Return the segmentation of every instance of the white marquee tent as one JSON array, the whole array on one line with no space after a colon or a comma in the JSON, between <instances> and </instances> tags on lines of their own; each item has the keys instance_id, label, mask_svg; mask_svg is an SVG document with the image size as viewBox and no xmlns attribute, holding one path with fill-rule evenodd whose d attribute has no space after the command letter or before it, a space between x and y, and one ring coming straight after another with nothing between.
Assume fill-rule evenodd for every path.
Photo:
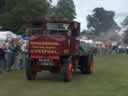
<instances>
[{"instance_id":1,"label":"white marquee tent","mask_svg":"<svg viewBox=\"0 0 128 96\"><path fill-rule=\"evenodd\" d=\"M0 40L7 40L7 38L16 38L17 36L17 35L10 31L0 31Z\"/></svg>"},{"instance_id":2,"label":"white marquee tent","mask_svg":"<svg viewBox=\"0 0 128 96\"><path fill-rule=\"evenodd\" d=\"M0 45L1 45L8 39L17 38L17 35L10 31L0 31Z\"/></svg>"}]
</instances>

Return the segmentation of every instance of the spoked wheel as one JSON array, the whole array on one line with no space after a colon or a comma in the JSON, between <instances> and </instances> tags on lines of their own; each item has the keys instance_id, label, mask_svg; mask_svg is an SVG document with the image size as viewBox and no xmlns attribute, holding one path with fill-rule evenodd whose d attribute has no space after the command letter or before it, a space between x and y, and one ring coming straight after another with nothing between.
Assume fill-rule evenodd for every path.
<instances>
[{"instance_id":1,"label":"spoked wheel","mask_svg":"<svg viewBox=\"0 0 128 96\"><path fill-rule=\"evenodd\" d=\"M63 67L63 71L64 81L68 81L67 82L71 81L73 76L72 77L72 73L73 65L69 62L68 61L64 63Z\"/></svg>"},{"instance_id":2,"label":"spoked wheel","mask_svg":"<svg viewBox=\"0 0 128 96\"><path fill-rule=\"evenodd\" d=\"M36 72L34 72L30 75L30 79L28 80L35 80L36 78Z\"/></svg>"},{"instance_id":3,"label":"spoked wheel","mask_svg":"<svg viewBox=\"0 0 128 96\"><path fill-rule=\"evenodd\" d=\"M94 72L94 66L93 55L91 55L90 58L89 71L90 74Z\"/></svg>"},{"instance_id":4,"label":"spoked wheel","mask_svg":"<svg viewBox=\"0 0 128 96\"><path fill-rule=\"evenodd\" d=\"M80 70L82 74L87 74L88 61L88 56L80 56L79 64L80 66Z\"/></svg>"},{"instance_id":5,"label":"spoked wheel","mask_svg":"<svg viewBox=\"0 0 128 96\"><path fill-rule=\"evenodd\" d=\"M31 64L25 64L27 65L26 68L26 74L27 80L35 80L36 78L36 72L34 72L33 73Z\"/></svg>"},{"instance_id":6,"label":"spoked wheel","mask_svg":"<svg viewBox=\"0 0 128 96\"><path fill-rule=\"evenodd\" d=\"M36 78L36 72L33 72L32 68L32 64L33 62L29 60L25 60L27 61L25 65L27 65L25 67L25 71L27 80L35 80Z\"/></svg>"},{"instance_id":7,"label":"spoked wheel","mask_svg":"<svg viewBox=\"0 0 128 96\"><path fill-rule=\"evenodd\" d=\"M81 56L80 59L80 63L79 61L80 65L80 70L82 74L89 74L93 73L94 69L93 59L93 55L87 55L85 56Z\"/></svg>"}]
</instances>

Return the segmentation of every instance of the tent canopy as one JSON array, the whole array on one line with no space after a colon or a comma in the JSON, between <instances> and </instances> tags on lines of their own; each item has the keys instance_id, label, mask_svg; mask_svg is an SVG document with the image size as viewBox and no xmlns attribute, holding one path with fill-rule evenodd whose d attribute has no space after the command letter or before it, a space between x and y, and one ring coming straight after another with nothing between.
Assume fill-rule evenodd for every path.
<instances>
[{"instance_id":1,"label":"tent canopy","mask_svg":"<svg viewBox=\"0 0 128 96\"><path fill-rule=\"evenodd\" d=\"M0 40L7 40L9 38L16 38L17 36L17 35L10 31L0 31Z\"/></svg>"}]
</instances>

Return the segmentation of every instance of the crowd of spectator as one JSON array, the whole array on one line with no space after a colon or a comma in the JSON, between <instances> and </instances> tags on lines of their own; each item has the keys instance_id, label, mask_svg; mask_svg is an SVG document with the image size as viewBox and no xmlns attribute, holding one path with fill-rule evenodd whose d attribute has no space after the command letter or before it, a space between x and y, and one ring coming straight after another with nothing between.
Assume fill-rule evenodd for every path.
<instances>
[{"instance_id":1,"label":"crowd of spectator","mask_svg":"<svg viewBox=\"0 0 128 96\"><path fill-rule=\"evenodd\" d=\"M20 39L10 39L9 41L9 39L5 41L0 47L0 73L5 72L7 72L13 70L20 70L24 69L25 58L23 57L25 57L25 53L27 53L27 51L26 47L27 43ZM94 50L94 54L97 55L104 55L119 54L128 54L128 47L123 47L119 45L110 46L106 46L102 44L95 46ZM87 51L87 48L86 49Z\"/></svg>"},{"instance_id":2,"label":"crowd of spectator","mask_svg":"<svg viewBox=\"0 0 128 96\"><path fill-rule=\"evenodd\" d=\"M22 70L24 67L24 58L23 58L25 54L26 50L26 42L25 42L20 39L13 39L9 40L6 40L0 47L0 73L5 72L7 72L13 70Z\"/></svg>"},{"instance_id":3,"label":"crowd of spectator","mask_svg":"<svg viewBox=\"0 0 128 96\"><path fill-rule=\"evenodd\" d=\"M128 47L126 47L119 45L115 45L113 46L96 46L95 50L95 54L98 55L105 55L118 54L128 54Z\"/></svg>"}]
</instances>

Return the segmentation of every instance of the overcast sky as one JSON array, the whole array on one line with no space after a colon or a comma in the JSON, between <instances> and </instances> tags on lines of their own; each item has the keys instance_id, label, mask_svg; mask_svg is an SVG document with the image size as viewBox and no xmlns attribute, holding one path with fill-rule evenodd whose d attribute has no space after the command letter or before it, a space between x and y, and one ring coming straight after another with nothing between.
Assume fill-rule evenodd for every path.
<instances>
[{"instance_id":1,"label":"overcast sky","mask_svg":"<svg viewBox=\"0 0 128 96\"><path fill-rule=\"evenodd\" d=\"M115 19L118 23L119 24L121 23L124 18L124 17L128 16L128 0L74 0L74 1L76 8L77 15L76 18L77 21L81 22L81 29L86 29L87 22L86 20L86 16L91 13L92 10L97 7L103 7L107 10L111 10L116 12L116 16ZM53 0L53 4L56 4L58 0Z\"/></svg>"}]
</instances>

